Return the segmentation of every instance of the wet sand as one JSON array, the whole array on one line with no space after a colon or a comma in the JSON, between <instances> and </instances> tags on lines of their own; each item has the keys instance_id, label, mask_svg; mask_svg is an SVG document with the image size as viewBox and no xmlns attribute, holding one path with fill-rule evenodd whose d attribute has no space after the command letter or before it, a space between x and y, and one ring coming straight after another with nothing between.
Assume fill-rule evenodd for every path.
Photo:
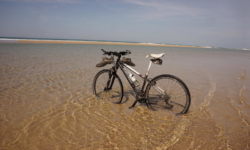
<instances>
[{"instance_id":1,"label":"wet sand","mask_svg":"<svg viewBox=\"0 0 250 150\"><path fill-rule=\"evenodd\" d=\"M133 150L142 149L172 150L187 149L250 149L250 81L249 76L250 52L246 51L209 49L156 47L140 46L106 45L53 44L1 43L0 49L0 149L6 150L13 149L33 150L38 149L81 149L85 150L106 149L129 149ZM95 74L100 70L111 67L95 68L96 63L100 62L103 56L100 49L109 50L123 50L130 49L132 53L130 56L136 65L135 69L141 73L145 72L148 64L147 54L164 52L163 66L153 65L150 73L150 77L165 73L177 76L183 80L189 88L192 98L191 107L187 114L180 116L176 116L170 111L153 111L142 105L138 104L132 109L127 109L134 102L134 95L126 81L122 79L125 90L123 104L114 104L104 99L95 98L92 93L92 82Z\"/></svg>"},{"instance_id":2,"label":"wet sand","mask_svg":"<svg viewBox=\"0 0 250 150\"><path fill-rule=\"evenodd\" d=\"M40 43L55 44L89 44L98 45L96 44L101 45L122 45L139 46L154 46L171 47L183 47L196 48L200 48L202 47L194 46L178 45L173 45L161 44L145 43L131 43L115 42L106 42L90 41L74 41L58 40L17 40L16 43L38 43L42 44Z\"/></svg>"}]
</instances>

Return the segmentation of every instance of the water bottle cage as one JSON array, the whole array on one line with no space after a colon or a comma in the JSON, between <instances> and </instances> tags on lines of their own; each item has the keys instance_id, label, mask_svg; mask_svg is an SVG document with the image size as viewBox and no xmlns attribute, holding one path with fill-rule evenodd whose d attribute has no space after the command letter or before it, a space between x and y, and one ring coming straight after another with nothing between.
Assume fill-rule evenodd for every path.
<instances>
[{"instance_id":1,"label":"water bottle cage","mask_svg":"<svg viewBox=\"0 0 250 150\"><path fill-rule=\"evenodd\" d=\"M130 74L129 76L134 86L135 84L136 87L139 86L139 84L137 80L136 79L133 74Z\"/></svg>"}]
</instances>

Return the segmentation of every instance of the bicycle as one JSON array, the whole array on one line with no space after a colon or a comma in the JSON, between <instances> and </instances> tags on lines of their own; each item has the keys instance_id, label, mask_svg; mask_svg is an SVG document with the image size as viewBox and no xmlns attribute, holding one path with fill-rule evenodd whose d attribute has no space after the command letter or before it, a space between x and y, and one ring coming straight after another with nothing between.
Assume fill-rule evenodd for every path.
<instances>
[{"instance_id":1,"label":"bicycle","mask_svg":"<svg viewBox=\"0 0 250 150\"><path fill-rule=\"evenodd\" d=\"M160 65L162 64L162 59L160 58L164 56L164 53L158 54L150 54L145 58L151 57L147 71L145 77L132 68L123 61L121 59L122 56L132 53L128 50L119 52L111 51L107 51L100 49L105 53L102 55L107 55L112 57L116 56L117 60L113 62L113 65L111 69L105 69L100 71L95 75L92 86L94 95L101 99L105 98L117 104L121 103L123 99L124 93L123 85L121 80L117 73L119 67L128 81L133 90L135 94L135 100L133 104L129 108L133 108L138 102L145 103L147 107L153 110L165 109L172 111L177 115L185 114L188 110L191 102L191 98L189 90L185 83L182 80L175 76L167 74L158 75L152 79L149 79L148 76L152 63ZM127 69L142 78L143 82L141 89L137 89L138 83L137 81L131 73L127 71Z\"/></svg>"}]
</instances>

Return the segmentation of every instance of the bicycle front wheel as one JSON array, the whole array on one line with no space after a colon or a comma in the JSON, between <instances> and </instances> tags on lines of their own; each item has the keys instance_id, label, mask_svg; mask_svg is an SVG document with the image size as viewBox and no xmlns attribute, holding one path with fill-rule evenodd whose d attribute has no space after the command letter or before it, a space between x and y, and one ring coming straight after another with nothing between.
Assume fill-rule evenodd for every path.
<instances>
[{"instance_id":1,"label":"bicycle front wheel","mask_svg":"<svg viewBox=\"0 0 250 150\"><path fill-rule=\"evenodd\" d=\"M99 98L107 100L113 103L121 103L123 96L123 87L122 83L120 79L117 75L113 74L112 75L110 70L101 70L101 71L97 73L94 79L93 84L92 86L94 95L95 95Z\"/></svg>"},{"instance_id":2,"label":"bicycle front wheel","mask_svg":"<svg viewBox=\"0 0 250 150\"><path fill-rule=\"evenodd\" d=\"M184 114L188 111L191 102L191 98L189 90L185 83L180 79L174 76L165 74L156 77L151 80L146 89L146 98L147 98L152 109L157 110L167 110L171 111L177 115Z\"/></svg>"}]
</instances>

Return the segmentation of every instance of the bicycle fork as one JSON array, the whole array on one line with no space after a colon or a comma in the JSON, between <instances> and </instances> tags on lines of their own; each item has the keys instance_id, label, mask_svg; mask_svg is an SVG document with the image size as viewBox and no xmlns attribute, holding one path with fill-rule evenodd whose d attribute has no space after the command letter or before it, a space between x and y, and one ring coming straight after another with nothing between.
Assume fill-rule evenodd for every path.
<instances>
[{"instance_id":1,"label":"bicycle fork","mask_svg":"<svg viewBox=\"0 0 250 150\"><path fill-rule=\"evenodd\" d=\"M105 86L104 91L108 91L108 90L112 89L113 84L115 79L115 73L114 75L111 71L109 74L109 78L107 82L106 87Z\"/></svg>"}]
</instances>

